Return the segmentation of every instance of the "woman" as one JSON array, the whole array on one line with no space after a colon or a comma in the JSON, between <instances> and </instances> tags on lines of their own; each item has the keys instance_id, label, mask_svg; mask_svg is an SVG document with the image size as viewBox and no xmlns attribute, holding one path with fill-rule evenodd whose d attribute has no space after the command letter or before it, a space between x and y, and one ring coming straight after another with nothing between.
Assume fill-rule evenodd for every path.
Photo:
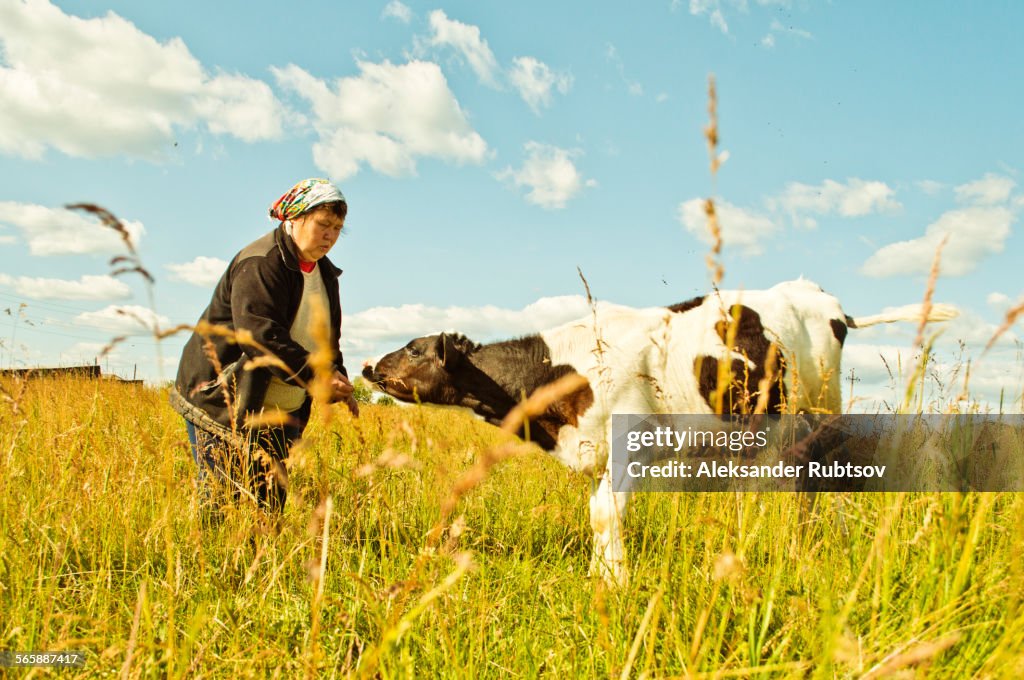
<instances>
[{"instance_id":1,"label":"woman","mask_svg":"<svg viewBox=\"0 0 1024 680\"><path fill-rule=\"evenodd\" d=\"M308 391L315 375L309 357L317 347L317 338L329 338L330 359L329 400L345 403L355 416L358 410L339 346L341 319L338 278L341 273L326 257L340 235L347 215L347 203L341 191L325 179L313 178L300 181L270 207L270 216L279 221L278 227L242 249L231 262L216 287L210 303L184 349L171 398L172 406L184 417L203 492L208 473L231 488L233 497L248 496L263 508L282 511L287 495L287 473L284 464L290 445L301 436L308 421L312 400Z\"/></svg>"}]
</instances>

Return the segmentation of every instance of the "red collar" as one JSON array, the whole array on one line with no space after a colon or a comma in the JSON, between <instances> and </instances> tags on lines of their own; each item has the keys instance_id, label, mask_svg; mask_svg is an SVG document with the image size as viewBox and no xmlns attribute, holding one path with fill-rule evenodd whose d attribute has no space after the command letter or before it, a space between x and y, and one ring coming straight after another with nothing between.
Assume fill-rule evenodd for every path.
<instances>
[{"instance_id":1,"label":"red collar","mask_svg":"<svg viewBox=\"0 0 1024 680\"><path fill-rule=\"evenodd\" d=\"M299 263L300 269L305 273L311 273L316 267L316 261L308 262L300 259Z\"/></svg>"}]
</instances>

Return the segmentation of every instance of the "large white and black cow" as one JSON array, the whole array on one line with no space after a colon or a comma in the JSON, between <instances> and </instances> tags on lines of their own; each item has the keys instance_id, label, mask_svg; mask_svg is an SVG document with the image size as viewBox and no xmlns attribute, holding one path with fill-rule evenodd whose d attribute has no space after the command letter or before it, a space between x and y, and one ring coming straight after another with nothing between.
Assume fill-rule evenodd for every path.
<instances>
[{"instance_id":1,"label":"large white and black cow","mask_svg":"<svg viewBox=\"0 0 1024 680\"><path fill-rule=\"evenodd\" d=\"M363 369L364 378L399 400L466 407L493 424L498 424L523 397L571 372L584 376L590 384L552 403L545 413L530 422L530 438L571 468L592 475L596 482L589 502L594 541L592 568L610 582L622 583L627 579L621 529L629 493L612 491L609 473L612 413L714 413L711 405L719 379L720 358L731 365L733 380L717 397L726 411L751 411L759 398L768 412L840 412L840 358L847 330L887 322L921 320L921 305L911 305L870 317L853 319L844 313L837 299L803 278L758 291L724 291L667 307L639 309L601 303L590 316L540 333L501 342L478 344L459 334L444 333L418 338ZM930 309L929 322L951 319L957 312L945 304ZM764 380L767 368L774 380ZM731 334L731 351L725 347Z\"/></svg>"}]
</instances>

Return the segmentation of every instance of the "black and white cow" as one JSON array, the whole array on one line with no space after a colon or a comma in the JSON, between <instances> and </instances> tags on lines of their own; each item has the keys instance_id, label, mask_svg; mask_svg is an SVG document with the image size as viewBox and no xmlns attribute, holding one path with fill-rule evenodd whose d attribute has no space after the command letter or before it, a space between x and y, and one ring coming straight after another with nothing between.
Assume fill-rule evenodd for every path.
<instances>
[{"instance_id":1,"label":"black and white cow","mask_svg":"<svg viewBox=\"0 0 1024 680\"><path fill-rule=\"evenodd\" d=\"M837 299L803 278L758 291L724 291L667 307L639 309L600 303L591 315L544 332L501 342L477 344L461 335L446 333L418 338L363 369L363 377L398 400L466 407L495 425L527 394L570 373L582 374L590 384L556 402L530 424L531 439L568 466L597 478L590 500L591 525L595 535L591 569L613 583L626 581L621 526L629 494L611 491L609 463L612 413L714 413L710 404L717 385L720 358L731 362L734 379L725 392L724 410L751 412L758 397L769 412L841 411L840 368L841 351L848 329L889 322L921 320L921 305L911 305L874 316L854 319L844 313ZM956 310L946 305L934 305L928 321L942 321L956 316ZM767 366L775 380L769 381L768 394L758 394ZM734 335L731 352L725 346L731 324Z\"/></svg>"}]
</instances>

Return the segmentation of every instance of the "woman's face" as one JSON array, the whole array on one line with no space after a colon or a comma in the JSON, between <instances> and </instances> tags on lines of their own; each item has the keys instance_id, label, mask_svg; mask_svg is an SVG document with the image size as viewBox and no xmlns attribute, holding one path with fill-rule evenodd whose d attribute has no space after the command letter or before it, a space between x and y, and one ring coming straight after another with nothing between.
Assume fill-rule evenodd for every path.
<instances>
[{"instance_id":1,"label":"woman's face","mask_svg":"<svg viewBox=\"0 0 1024 680\"><path fill-rule=\"evenodd\" d=\"M339 237L344 226L344 218L339 218L331 209L314 209L292 220L292 237L298 248L302 259L309 262L315 262L327 254L334 245Z\"/></svg>"}]
</instances>

